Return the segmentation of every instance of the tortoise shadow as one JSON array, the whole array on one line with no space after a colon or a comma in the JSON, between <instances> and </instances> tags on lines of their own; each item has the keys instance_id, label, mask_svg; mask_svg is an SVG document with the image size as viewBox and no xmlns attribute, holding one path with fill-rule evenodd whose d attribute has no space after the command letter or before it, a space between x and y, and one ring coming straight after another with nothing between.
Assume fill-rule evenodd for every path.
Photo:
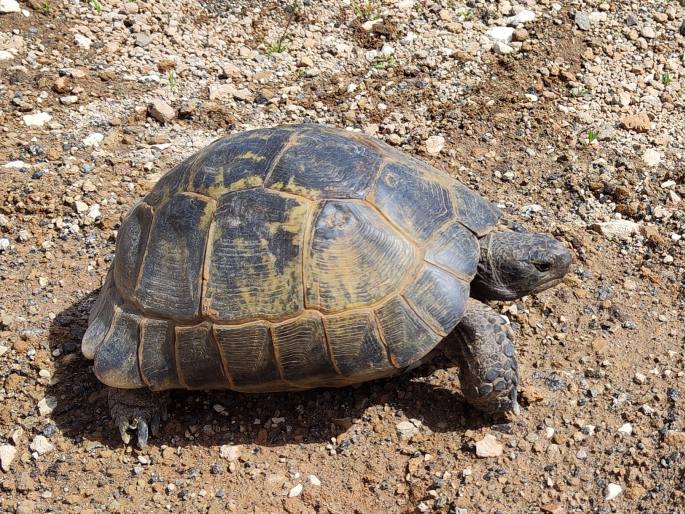
<instances>
[{"instance_id":1,"label":"tortoise shadow","mask_svg":"<svg viewBox=\"0 0 685 514\"><path fill-rule=\"evenodd\" d=\"M406 418L419 420L433 432L459 432L492 424L491 420L466 405L460 393L427 382L433 371L449 366L446 360L439 359L396 377L338 389L321 389L301 392L248 395L223 391L173 391L169 413L171 418L165 422L160 435L149 440L150 447L198 445L209 446L228 443L265 446L329 442L334 437L338 438L352 427L354 420L371 421L365 409L375 405L389 406L395 417L394 424ZM107 388L97 380L92 371L92 363L80 353L80 341L87 327L88 315L99 290L90 293L58 314L51 324L49 335L50 351L60 353L55 359L55 374L46 394L58 400L51 417L64 436L79 444L86 440L96 447L98 443L110 448L120 447L122 443L110 418L107 403Z\"/></svg>"}]
</instances>

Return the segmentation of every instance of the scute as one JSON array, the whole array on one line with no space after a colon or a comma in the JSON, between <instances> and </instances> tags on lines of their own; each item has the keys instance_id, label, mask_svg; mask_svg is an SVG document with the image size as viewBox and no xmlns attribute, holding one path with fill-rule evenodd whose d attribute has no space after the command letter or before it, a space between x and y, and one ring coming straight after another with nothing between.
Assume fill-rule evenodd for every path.
<instances>
[{"instance_id":1,"label":"scute","mask_svg":"<svg viewBox=\"0 0 685 514\"><path fill-rule=\"evenodd\" d=\"M501 215L499 209L492 203L457 181L454 181L453 189L456 196L458 220L480 237L488 233L497 223Z\"/></svg>"},{"instance_id":2,"label":"scute","mask_svg":"<svg viewBox=\"0 0 685 514\"><path fill-rule=\"evenodd\" d=\"M138 360L138 349L140 316L135 313L115 307L113 318L110 329L97 350L94 359L94 373L101 382L109 386L124 389L141 388L145 385L139 373Z\"/></svg>"},{"instance_id":3,"label":"scute","mask_svg":"<svg viewBox=\"0 0 685 514\"><path fill-rule=\"evenodd\" d=\"M159 391L175 388L181 385L178 375L178 370L176 362L175 332L173 322L166 320L143 318L140 325L140 339L139 356L140 370L144 381L152 390Z\"/></svg>"},{"instance_id":4,"label":"scute","mask_svg":"<svg viewBox=\"0 0 685 514\"><path fill-rule=\"evenodd\" d=\"M274 353L273 344L269 325L265 321L234 326L214 325L214 331L216 340L226 366L226 370L231 382L232 389L245 392L275 391L284 386L280 374Z\"/></svg>"},{"instance_id":5,"label":"scute","mask_svg":"<svg viewBox=\"0 0 685 514\"><path fill-rule=\"evenodd\" d=\"M463 315L469 293L469 285L447 272L432 265L426 264L416 279L407 289L403 296L411 306L416 314L437 333L443 337L453 330Z\"/></svg>"},{"instance_id":6,"label":"scute","mask_svg":"<svg viewBox=\"0 0 685 514\"><path fill-rule=\"evenodd\" d=\"M474 234L464 226L456 222L447 225L437 232L428 244L425 253L425 261L446 269L455 275L469 281L476 275L480 249L478 241Z\"/></svg>"},{"instance_id":7,"label":"scute","mask_svg":"<svg viewBox=\"0 0 685 514\"><path fill-rule=\"evenodd\" d=\"M362 310L364 311L353 311L337 315L324 317L324 324L331 350L331 354L336 367L343 376L348 377L352 381L359 382L382 377L394 372L396 368L389 362L387 352L380 336L375 317L372 311Z\"/></svg>"},{"instance_id":8,"label":"scute","mask_svg":"<svg viewBox=\"0 0 685 514\"><path fill-rule=\"evenodd\" d=\"M199 313L202 272L206 241L214 207L214 200L189 193L183 193L174 196L155 213L148 243L142 266L142 273L133 298L146 311L168 319L181 320L197 320Z\"/></svg>"},{"instance_id":9,"label":"scute","mask_svg":"<svg viewBox=\"0 0 685 514\"><path fill-rule=\"evenodd\" d=\"M199 153L194 159L188 173L188 190L217 198L223 193L262 185L267 174L294 133L289 129L282 128L270 130L255 130L244 132L217 140Z\"/></svg>"},{"instance_id":10,"label":"scute","mask_svg":"<svg viewBox=\"0 0 685 514\"><path fill-rule=\"evenodd\" d=\"M454 211L446 178L432 173L425 169L412 168L400 162L391 162L384 167L368 199L372 203L386 216L406 234L417 241L424 241L430 238L434 232L445 223L453 218Z\"/></svg>"},{"instance_id":11,"label":"scute","mask_svg":"<svg viewBox=\"0 0 685 514\"><path fill-rule=\"evenodd\" d=\"M283 379L290 384L304 388L316 387L329 383L339 375L328 354L326 338L321 316L308 312L302 316L292 321L272 327L273 343Z\"/></svg>"},{"instance_id":12,"label":"scute","mask_svg":"<svg viewBox=\"0 0 685 514\"><path fill-rule=\"evenodd\" d=\"M413 268L418 255L414 246L388 224L369 204L362 202L327 200L323 205L315 221L305 265L306 305L330 313L370 305L397 291L402 280Z\"/></svg>"},{"instance_id":13,"label":"scute","mask_svg":"<svg viewBox=\"0 0 685 514\"><path fill-rule=\"evenodd\" d=\"M417 362L438 344L441 338L427 326L401 297L395 297L375 310L383 339L388 349L392 364L398 368L403 368Z\"/></svg>"},{"instance_id":14,"label":"scute","mask_svg":"<svg viewBox=\"0 0 685 514\"><path fill-rule=\"evenodd\" d=\"M180 380L187 389L224 389L229 387L229 382L226 377L223 368L221 356L213 337L211 324L207 322L192 326L176 326L176 351Z\"/></svg>"},{"instance_id":15,"label":"scute","mask_svg":"<svg viewBox=\"0 0 685 514\"><path fill-rule=\"evenodd\" d=\"M87 329L82 339L81 349L84 356L89 359L93 359L98 348L104 340L110 328L114 315L115 307L122 304L122 300L114 285L113 276L113 270L111 267L96 301L91 310L89 317Z\"/></svg>"},{"instance_id":16,"label":"scute","mask_svg":"<svg viewBox=\"0 0 685 514\"><path fill-rule=\"evenodd\" d=\"M256 188L226 194L219 199L207 252L207 279L203 296L203 314L215 321L233 322L263 319L280 319L294 316L303 310L302 247L306 220L310 207L306 200L282 195L276 192Z\"/></svg>"},{"instance_id":17,"label":"scute","mask_svg":"<svg viewBox=\"0 0 685 514\"><path fill-rule=\"evenodd\" d=\"M141 264L144 254L153 217L152 207L143 202L139 202L126 216L117 235L117 242L116 257L114 261L114 279L121 294L127 299L131 299L135 290L140 271Z\"/></svg>"},{"instance_id":18,"label":"scute","mask_svg":"<svg viewBox=\"0 0 685 514\"><path fill-rule=\"evenodd\" d=\"M266 187L301 195L312 199L333 198L350 198L361 199L366 195L382 162L382 157L373 149L348 136L342 131L305 125L297 134L276 164L266 182Z\"/></svg>"}]
</instances>

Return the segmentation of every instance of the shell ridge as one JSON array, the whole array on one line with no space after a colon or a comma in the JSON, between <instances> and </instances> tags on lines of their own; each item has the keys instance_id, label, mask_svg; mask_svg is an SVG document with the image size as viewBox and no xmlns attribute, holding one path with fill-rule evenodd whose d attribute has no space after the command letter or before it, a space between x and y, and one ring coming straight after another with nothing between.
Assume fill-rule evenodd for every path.
<instances>
[{"instance_id":1,"label":"shell ridge","mask_svg":"<svg viewBox=\"0 0 685 514\"><path fill-rule=\"evenodd\" d=\"M441 339L445 338L447 334L443 332L435 327L421 316L415 307L405 295L404 292L399 294L399 296L413 313L414 313L420 322L427 328Z\"/></svg>"},{"instance_id":2,"label":"shell ridge","mask_svg":"<svg viewBox=\"0 0 685 514\"><path fill-rule=\"evenodd\" d=\"M393 367L399 369L401 368L398 364L394 356L390 350L390 348L387 342L382 324L375 310L376 309L371 309L372 315L378 331L380 341L384 348L386 352L387 358Z\"/></svg>"}]
</instances>

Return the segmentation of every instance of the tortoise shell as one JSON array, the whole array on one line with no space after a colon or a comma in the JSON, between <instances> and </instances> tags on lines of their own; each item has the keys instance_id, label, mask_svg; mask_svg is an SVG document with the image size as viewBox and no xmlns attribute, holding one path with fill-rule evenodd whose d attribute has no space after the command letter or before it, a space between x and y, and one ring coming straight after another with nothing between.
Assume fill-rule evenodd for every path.
<instances>
[{"instance_id":1,"label":"tortoise shell","mask_svg":"<svg viewBox=\"0 0 685 514\"><path fill-rule=\"evenodd\" d=\"M188 389L226 388L249 393L345 385L390 375L420 360L454 329L462 317L479 258L478 238L493 228L500 212L491 204L448 175L381 142L360 134L311 124L254 130L219 139L163 176L150 193L127 214L118 233L115 258L92 313L82 345L84 356L95 359L94 370L100 381L117 388Z\"/></svg>"}]
</instances>

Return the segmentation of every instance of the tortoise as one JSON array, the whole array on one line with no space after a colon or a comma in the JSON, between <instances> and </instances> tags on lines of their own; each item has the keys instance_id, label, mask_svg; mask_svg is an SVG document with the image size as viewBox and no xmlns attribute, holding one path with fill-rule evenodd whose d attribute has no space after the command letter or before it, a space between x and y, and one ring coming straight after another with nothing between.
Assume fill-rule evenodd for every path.
<instances>
[{"instance_id":1,"label":"tortoise","mask_svg":"<svg viewBox=\"0 0 685 514\"><path fill-rule=\"evenodd\" d=\"M247 394L338 387L390 376L412 368L440 350L459 363L462 391L467 402L487 413L517 412L518 371L511 330L505 318L483 302L511 299L542 291L560 282L572 262L569 251L552 237L502 228L500 209L446 173L362 133L311 124L257 129L218 139L168 172L125 216L118 232L114 259L89 318L89 325L82 339L82 353L94 362L94 373L109 389L109 409L126 444L134 431L141 447L147 444L149 430L154 435L166 410L166 391L174 389L227 389Z\"/></svg>"}]
</instances>

